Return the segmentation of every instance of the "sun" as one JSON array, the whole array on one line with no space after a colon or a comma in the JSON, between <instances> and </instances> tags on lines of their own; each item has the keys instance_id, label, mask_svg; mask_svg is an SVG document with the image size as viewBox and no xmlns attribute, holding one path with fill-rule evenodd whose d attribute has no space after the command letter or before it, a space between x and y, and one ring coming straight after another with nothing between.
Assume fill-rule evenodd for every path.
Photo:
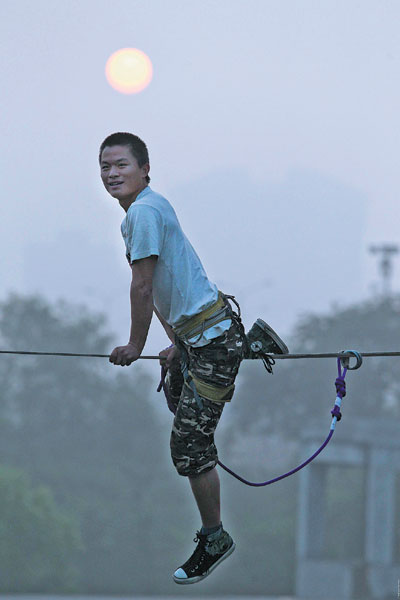
<instances>
[{"instance_id":1,"label":"sun","mask_svg":"<svg viewBox=\"0 0 400 600\"><path fill-rule=\"evenodd\" d=\"M113 53L107 61L105 69L106 78L111 86L118 91L125 94L132 94L140 92L146 88L152 79L153 73L153 69L152 64L148 56L140 50L135 48L122 48Z\"/></svg>"}]
</instances>

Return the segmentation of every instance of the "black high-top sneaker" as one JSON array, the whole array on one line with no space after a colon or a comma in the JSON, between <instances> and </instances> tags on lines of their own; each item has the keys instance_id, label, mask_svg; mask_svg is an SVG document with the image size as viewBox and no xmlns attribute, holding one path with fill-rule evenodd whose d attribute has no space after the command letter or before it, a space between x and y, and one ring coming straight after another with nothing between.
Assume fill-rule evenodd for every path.
<instances>
[{"instance_id":1,"label":"black high-top sneaker","mask_svg":"<svg viewBox=\"0 0 400 600\"><path fill-rule=\"evenodd\" d=\"M193 541L198 543L197 547L189 560L174 572L173 579L178 584L192 584L200 581L207 577L214 569L234 551L235 545L230 535L222 528L215 533L208 535L202 534L198 531Z\"/></svg>"},{"instance_id":2,"label":"black high-top sneaker","mask_svg":"<svg viewBox=\"0 0 400 600\"><path fill-rule=\"evenodd\" d=\"M288 348L284 342L272 328L271 326L261 319L257 319L247 334L248 352L247 358L257 358L259 354L288 354L289 352Z\"/></svg>"}]
</instances>

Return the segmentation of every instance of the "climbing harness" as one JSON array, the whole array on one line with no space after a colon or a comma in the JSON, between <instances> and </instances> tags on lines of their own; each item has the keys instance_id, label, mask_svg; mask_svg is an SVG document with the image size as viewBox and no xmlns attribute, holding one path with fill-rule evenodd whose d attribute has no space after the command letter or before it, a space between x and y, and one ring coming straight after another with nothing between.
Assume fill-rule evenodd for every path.
<instances>
[{"instance_id":1,"label":"climbing harness","mask_svg":"<svg viewBox=\"0 0 400 600\"><path fill-rule=\"evenodd\" d=\"M354 370L360 368L363 361L361 353L354 350L346 350L339 354L337 359L338 375L335 382L336 392L336 398L334 406L331 411L332 419L328 436L318 450L312 456L295 468L284 474L269 480L260 483L248 481L236 473L218 460L219 466L235 478L248 486L259 487L263 487L281 480L297 472L314 460L327 445L332 438L335 428L337 422L341 420L342 415L340 410L342 400L346 393L345 376L348 370ZM163 389L170 411L175 414L176 408L170 399L168 387L165 381L167 370L163 365L161 368L161 380L157 390L159 392ZM354 357L357 363L354 366L350 367L350 357ZM341 369L342 365L344 367L343 374Z\"/></svg>"},{"instance_id":2,"label":"climbing harness","mask_svg":"<svg viewBox=\"0 0 400 600\"><path fill-rule=\"evenodd\" d=\"M196 342L202 337L205 330L227 319L226 303L224 299L225 295L218 291L218 298L216 302L208 308L184 321L183 323L175 325L173 329L176 336L180 339L187 341L197 336Z\"/></svg>"},{"instance_id":3,"label":"climbing harness","mask_svg":"<svg viewBox=\"0 0 400 600\"><path fill-rule=\"evenodd\" d=\"M190 318L180 325L174 326L173 330L175 334L175 344L179 349L181 357L181 367L184 380L184 385L188 386L192 391L196 402L200 410L203 410L203 398L217 402L227 402L232 398L234 389L234 384L224 388L206 383L195 376L189 369L189 356L185 345L195 338L194 343L200 340L205 331L218 323L229 319L236 322L239 328L242 340L245 345L246 353L249 354L248 343L244 328L240 316L240 307L234 296L224 294L218 290L218 299L214 304L200 313ZM236 313L230 305L229 300L233 301L238 309Z\"/></svg>"}]
</instances>

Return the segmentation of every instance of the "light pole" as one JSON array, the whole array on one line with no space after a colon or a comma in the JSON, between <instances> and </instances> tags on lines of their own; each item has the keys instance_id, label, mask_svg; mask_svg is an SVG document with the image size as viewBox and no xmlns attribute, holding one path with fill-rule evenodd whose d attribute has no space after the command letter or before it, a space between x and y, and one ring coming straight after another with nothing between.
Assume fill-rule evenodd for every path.
<instances>
[{"instance_id":1,"label":"light pole","mask_svg":"<svg viewBox=\"0 0 400 600\"><path fill-rule=\"evenodd\" d=\"M385 299L390 296L391 292L390 285L391 287L391 279L393 272L393 266L392 261L393 255L399 253L399 246L392 244L383 244L379 246L370 246L369 249L370 253L380 255L379 268L380 273L382 278L382 295Z\"/></svg>"}]
</instances>

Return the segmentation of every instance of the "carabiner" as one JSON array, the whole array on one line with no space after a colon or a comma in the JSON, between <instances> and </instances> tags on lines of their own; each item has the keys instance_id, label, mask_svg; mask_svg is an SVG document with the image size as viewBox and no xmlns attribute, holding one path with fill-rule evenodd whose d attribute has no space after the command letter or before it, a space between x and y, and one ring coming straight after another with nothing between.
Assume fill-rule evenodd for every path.
<instances>
[{"instance_id":1,"label":"carabiner","mask_svg":"<svg viewBox=\"0 0 400 600\"><path fill-rule=\"evenodd\" d=\"M350 365L350 358L352 357L345 356L340 358L341 363L343 367L348 369L349 370L355 370L361 367L363 361L362 356L359 352L352 350L346 350L341 353L352 354L356 360L356 364L352 367Z\"/></svg>"}]
</instances>

